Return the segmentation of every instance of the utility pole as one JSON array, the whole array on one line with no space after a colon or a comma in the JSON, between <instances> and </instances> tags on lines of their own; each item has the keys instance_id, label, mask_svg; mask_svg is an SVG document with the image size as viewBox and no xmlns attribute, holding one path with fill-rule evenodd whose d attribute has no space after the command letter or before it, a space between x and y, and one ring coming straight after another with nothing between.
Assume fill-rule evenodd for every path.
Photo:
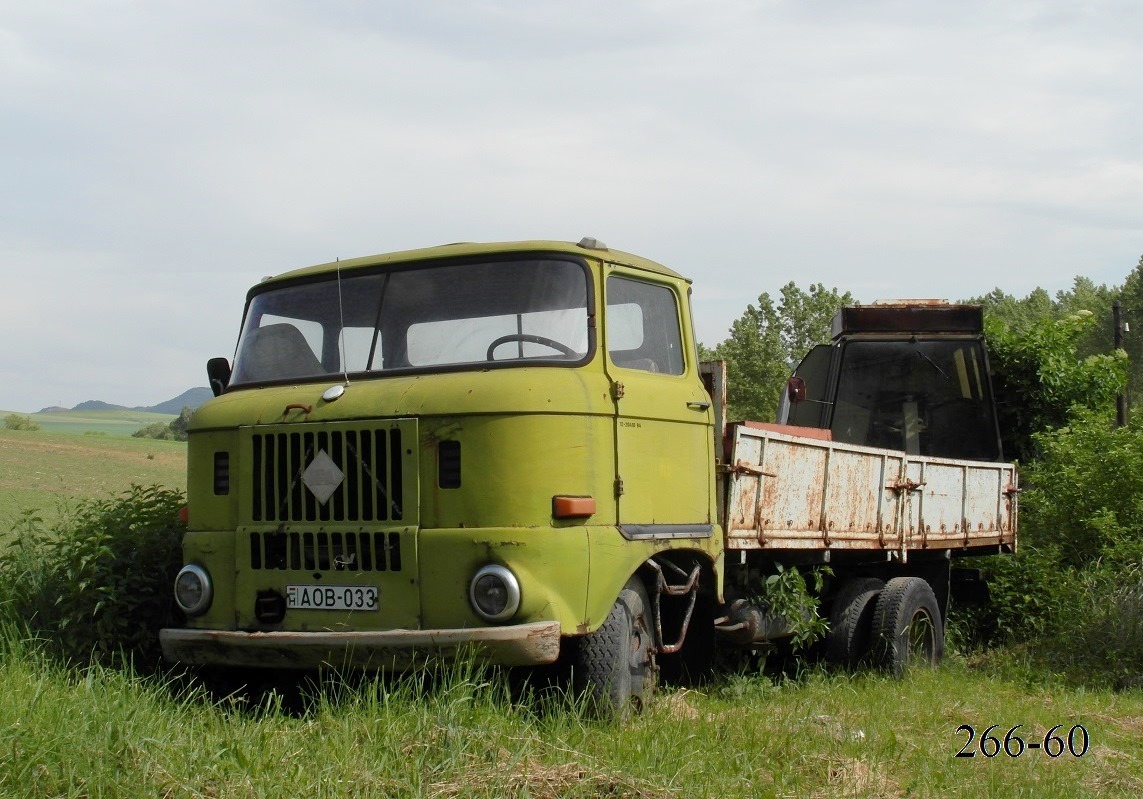
<instances>
[{"instance_id":1,"label":"utility pole","mask_svg":"<svg viewBox=\"0 0 1143 799\"><path fill-rule=\"evenodd\" d=\"M1128 329L1126 324L1122 321L1122 313L1120 301L1116 300L1112 303L1114 332L1113 336L1114 348L1118 350L1123 349L1123 333ZM1125 389L1117 394L1116 402L1117 412L1117 426L1126 427L1128 420L1128 409L1127 400Z\"/></svg>"}]
</instances>

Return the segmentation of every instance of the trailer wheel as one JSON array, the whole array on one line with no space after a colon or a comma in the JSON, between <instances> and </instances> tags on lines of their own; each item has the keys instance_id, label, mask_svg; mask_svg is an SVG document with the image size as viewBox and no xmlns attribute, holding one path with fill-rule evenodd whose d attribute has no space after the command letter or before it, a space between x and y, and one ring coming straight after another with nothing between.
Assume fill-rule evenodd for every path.
<instances>
[{"instance_id":1,"label":"trailer wheel","mask_svg":"<svg viewBox=\"0 0 1143 799\"><path fill-rule=\"evenodd\" d=\"M873 628L881 664L900 677L909 666L920 664L936 666L943 656L944 632L939 606L931 586L923 579L916 577L898 577L890 580L878 596L873 622Z\"/></svg>"},{"instance_id":2,"label":"trailer wheel","mask_svg":"<svg viewBox=\"0 0 1143 799\"><path fill-rule=\"evenodd\" d=\"M574 667L573 684L577 693L586 695L592 712L604 717L625 718L640 711L653 692L656 674L648 603L644 586L638 578L632 577L622 589L606 620L600 628L580 639Z\"/></svg>"},{"instance_id":3,"label":"trailer wheel","mask_svg":"<svg viewBox=\"0 0 1143 799\"><path fill-rule=\"evenodd\" d=\"M878 596L886 584L878 578L854 578L844 582L834 599L829 618L829 630L824 639L825 657L832 663L843 666L854 666L867 656L871 645L873 620Z\"/></svg>"}]
</instances>

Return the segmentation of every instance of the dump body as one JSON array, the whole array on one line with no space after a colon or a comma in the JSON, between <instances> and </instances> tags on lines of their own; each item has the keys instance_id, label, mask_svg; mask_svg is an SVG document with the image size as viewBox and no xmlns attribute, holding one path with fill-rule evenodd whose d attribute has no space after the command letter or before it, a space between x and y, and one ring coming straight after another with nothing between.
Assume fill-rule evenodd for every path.
<instances>
[{"instance_id":1,"label":"dump body","mask_svg":"<svg viewBox=\"0 0 1143 799\"><path fill-rule=\"evenodd\" d=\"M742 425L732 425L733 445L727 480L727 498L724 522L728 550L866 550L891 552L904 563L912 551L950 550L960 554L996 552L1003 546L1016 546L1015 496L1019 481L1013 464L925 457L796 435L796 427L785 432Z\"/></svg>"}]
</instances>

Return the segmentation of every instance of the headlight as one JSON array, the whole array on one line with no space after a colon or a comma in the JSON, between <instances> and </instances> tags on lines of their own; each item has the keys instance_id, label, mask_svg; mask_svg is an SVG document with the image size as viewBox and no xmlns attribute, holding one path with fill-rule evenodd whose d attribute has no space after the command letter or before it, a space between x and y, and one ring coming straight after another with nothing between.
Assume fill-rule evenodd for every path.
<instances>
[{"instance_id":1,"label":"headlight","mask_svg":"<svg viewBox=\"0 0 1143 799\"><path fill-rule=\"evenodd\" d=\"M189 616L196 616L206 612L212 602L213 594L212 582L206 570L199 566L192 564L183 567L177 575L174 586L174 596L179 607Z\"/></svg>"},{"instance_id":2,"label":"headlight","mask_svg":"<svg viewBox=\"0 0 1143 799\"><path fill-rule=\"evenodd\" d=\"M489 564L477 571L470 584L469 593L470 602L478 615L490 622L500 622L508 620L516 613L520 604L520 588L517 580L510 570L501 565Z\"/></svg>"}]
</instances>

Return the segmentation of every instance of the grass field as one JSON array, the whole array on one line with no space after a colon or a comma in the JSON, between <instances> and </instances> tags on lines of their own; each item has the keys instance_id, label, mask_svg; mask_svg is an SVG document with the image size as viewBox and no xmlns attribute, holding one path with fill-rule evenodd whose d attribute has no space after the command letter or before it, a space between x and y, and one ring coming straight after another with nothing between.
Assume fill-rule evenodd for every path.
<instances>
[{"instance_id":1,"label":"grass field","mask_svg":"<svg viewBox=\"0 0 1143 799\"><path fill-rule=\"evenodd\" d=\"M25 509L36 509L46 520L56 518L60 504L83 497L101 497L115 494L133 484L159 484L184 490L186 479L186 443L115 436L93 436L58 433L43 429L35 431L17 431L0 429L0 540L6 535L14 518Z\"/></svg>"},{"instance_id":2,"label":"grass field","mask_svg":"<svg viewBox=\"0 0 1143 799\"><path fill-rule=\"evenodd\" d=\"M957 658L937 671L917 671L900 682L884 676L837 676L818 671L779 683L762 676L731 676L702 691L663 691L644 714L622 725L588 720L568 701L532 706L513 703L503 682L462 667L427 689L410 680L339 687L302 714L287 713L273 706L261 713L211 700L194 687L166 685L104 670L70 673L45 663L26 645L15 641L0 656L0 753L0 793L6 796L225 797L823 797L1139 797L1143 792L1143 695L1077 691L1056 685L1030 685L976 671ZM1026 743L1042 743L1049 730L1060 723L1064 752L1056 757L1009 742L1009 750L987 758L956 729L971 724L978 734L998 723L997 745L1012 726ZM1077 724L1088 732L1086 751ZM963 748L975 757L955 757Z\"/></svg>"},{"instance_id":3,"label":"grass field","mask_svg":"<svg viewBox=\"0 0 1143 799\"><path fill-rule=\"evenodd\" d=\"M150 424L157 422L169 423L176 416L148 412L123 410L81 411L66 410L18 415L27 417L40 426L43 431L59 433L118 436L130 437L136 431ZM0 421L12 412L0 410Z\"/></svg>"}]
</instances>

